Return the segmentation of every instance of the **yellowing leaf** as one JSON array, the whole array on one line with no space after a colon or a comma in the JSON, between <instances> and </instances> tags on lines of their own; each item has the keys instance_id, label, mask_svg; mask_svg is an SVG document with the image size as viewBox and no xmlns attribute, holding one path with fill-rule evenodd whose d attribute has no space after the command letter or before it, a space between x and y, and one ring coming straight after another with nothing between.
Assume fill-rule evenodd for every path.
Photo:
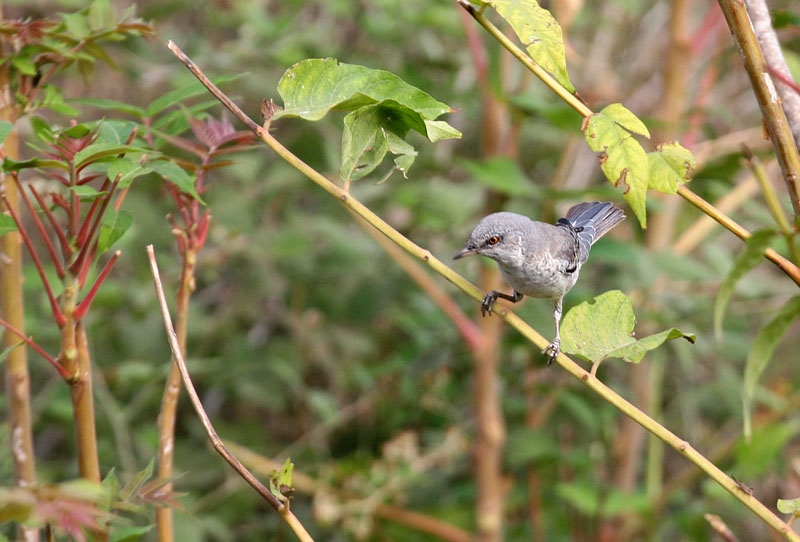
<instances>
[{"instance_id":1,"label":"yellowing leaf","mask_svg":"<svg viewBox=\"0 0 800 542\"><path fill-rule=\"evenodd\" d=\"M649 187L664 193L675 194L680 185L690 180L690 175L696 164L696 160L691 152L676 142L659 145L656 151L648 153L650 168Z\"/></svg>"},{"instance_id":2,"label":"yellowing leaf","mask_svg":"<svg viewBox=\"0 0 800 542\"><path fill-rule=\"evenodd\" d=\"M647 154L639 142L633 137L632 132L644 135L648 134L646 127L620 104L612 104L601 111L592 115L586 119L583 130L585 138L591 149L599 153L600 165L607 179L615 186L623 189L623 196L636 215L642 227L646 227L646 196L649 174L649 162Z\"/></svg>"},{"instance_id":3,"label":"yellowing leaf","mask_svg":"<svg viewBox=\"0 0 800 542\"><path fill-rule=\"evenodd\" d=\"M511 26L533 60L550 74L566 89L570 92L576 91L569 78L566 65L565 52L561 27L549 11L543 8L534 0L491 0L484 3L492 6L498 13Z\"/></svg>"}]
</instances>

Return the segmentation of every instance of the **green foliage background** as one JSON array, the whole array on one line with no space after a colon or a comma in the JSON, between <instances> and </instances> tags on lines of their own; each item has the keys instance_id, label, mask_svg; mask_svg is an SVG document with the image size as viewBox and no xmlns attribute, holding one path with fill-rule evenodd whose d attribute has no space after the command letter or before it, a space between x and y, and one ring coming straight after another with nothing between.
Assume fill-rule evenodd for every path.
<instances>
[{"instance_id":1,"label":"green foliage background","mask_svg":"<svg viewBox=\"0 0 800 542\"><path fill-rule=\"evenodd\" d=\"M475 489L469 443L474 432L471 357L452 325L406 274L358 227L340 205L267 150L259 146L212 175L205 199L214 217L207 247L201 254L189 328L189 367L220 436L280 461L290 454L296 470L348 492L356 510L367 510L372 495L472 530ZM419 154L408 180L397 174L379 185L370 177L353 183L352 192L404 234L445 261L460 248L490 199L503 200L505 209L549 220L573 202L592 198L621 200L603 179L595 155L581 142L580 117L528 76L488 39L484 39L496 95L512 103L520 158L481 160L482 104L459 10L452 2L377 1L188 2L139 2L138 14L155 24L156 37L127 42L110 50L119 70L99 66L88 84L75 74L60 81L68 98L109 98L141 106L194 80L162 44L171 38L211 76L239 76L223 87L255 119L263 98L276 98L279 76L297 60L327 57L391 72L456 109L447 120L463 132L463 139L431 143L412 135ZM750 487L768 505L800 493L797 467L800 329L795 321L778 347L756 394L754 436L749 444L741 440L743 366L755 335L797 289L766 261L741 280L727 309L720 341L713 336L714 295L743 245L718 227L688 255L651 250L635 220L631 220L597 246L566 306L571 307L605 290L620 289L633 297L641 336L672 327L697 334L696 345L677 340L644 358L652 373L612 359L603 364L600 378L639 406L659 413L663 423ZM502 382L507 432L507 540L531 539L529 471L534 470L541 481L537 503L550 540L592 540L602 521L617 521L649 540L713 540L703 513L719 514L744 539L765 539L765 527L675 453L665 453L661 484L647 484L648 457L643 447L633 487L622 488L616 478L630 427L616 410L543 361L527 342L509 332L503 346ZM137 180L124 206L136 220L119 245L124 254L96 300L88 326L98 370L97 402L102 465L128 478L152 460L157 444L155 420L170 357L151 284L144 247L154 243L168 288L178 278L172 237L165 217L174 207L159 181ZM623 103L645 120L658 109L664 40L660 33L666 2L614 1L584 6L568 29L568 62L573 83L589 104ZM181 405L176 448L176 485L187 513L176 513L176 540L293 540L291 532L215 455L187 402ZM759 127L759 113L724 26L687 93L690 102L706 69L720 73L695 114L703 138L683 145L709 145L722 135ZM68 391L49 366L32 358L37 463L41 480L57 481L76 476ZM360 531L370 540L425 540L420 533L387 521L376 521L299 492L291 508L318 540L354 540ZM334 178L338 172L342 116L334 113L316 124L286 118L272 127L276 137L318 170ZM736 146L700 162L690 187L712 202L729 193L746 174ZM30 332L44 345L59 344L33 267L25 283ZM763 202L754 196L730 211L751 232L773 224ZM82 7L80 2L27 2L5 7L7 18L46 15ZM529 299L514 310L547 337L553 332L550 303ZM413 434L410 455L401 460L387 458L387 446ZM700 213L682 202L675 237L701 217ZM431 468L416 473L413 457L436 452L440 458ZM442 280L438 282L472 314L479 307ZM529 426L532 408L550 409L540 426ZM657 406L640 403L654 384L661 388ZM10 459L0 454L0 480L11 480ZM474 279L483 262L462 264L458 269ZM82 119L109 114L89 106L80 106ZM759 153L766 149L758 134L747 141ZM789 51L799 45L796 32L784 43ZM465 440L459 446L445 439L455 432ZM322 512L344 519L325 523ZM52 115L52 122L66 124L70 118Z\"/></svg>"}]
</instances>

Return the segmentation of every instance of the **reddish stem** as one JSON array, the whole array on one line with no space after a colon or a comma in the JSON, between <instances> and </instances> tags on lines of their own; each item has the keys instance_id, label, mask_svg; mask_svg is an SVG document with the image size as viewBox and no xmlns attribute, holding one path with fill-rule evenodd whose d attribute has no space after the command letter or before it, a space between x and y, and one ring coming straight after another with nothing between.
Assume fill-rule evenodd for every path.
<instances>
[{"instance_id":1,"label":"reddish stem","mask_svg":"<svg viewBox=\"0 0 800 542\"><path fill-rule=\"evenodd\" d=\"M98 200L93 201L93 208L90 210L94 216L87 216L84 222L85 225L91 221L91 226L87 232L81 232L83 237L83 242L78 244L81 248L79 255L69 267L70 271L77 275L83 275L86 265L91 258L88 257L96 247L96 243L92 242L102 222L103 217L119 182L121 175L118 175L115 180L111 184L107 194L102 199L102 203L100 209L94 213L95 204Z\"/></svg>"},{"instance_id":2,"label":"reddish stem","mask_svg":"<svg viewBox=\"0 0 800 542\"><path fill-rule=\"evenodd\" d=\"M5 320L0 317L0 326L2 326L17 336L31 348L38 353L56 369L62 377L66 379L70 376L68 371L58 363L58 361L49 354L34 341Z\"/></svg>"},{"instance_id":3,"label":"reddish stem","mask_svg":"<svg viewBox=\"0 0 800 542\"><path fill-rule=\"evenodd\" d=\"M72 255L73 250L56 218L42 197L31 184L30 188L31 192L50 223L51 227L59 241L65 261ZM64 274L64 269L60 262L54 259L56 263L58 273L60 278L63 278Z\"/></svg>"},{"instance_id":4,"label":"reddish stem","mask_svg":"<svg viewBox=\"0 0 800 542\"><path fill-rule=\"evenodd\" d=\"M61 279L64 275L64 269L46 230L43 224L19 180L15 175L13 177L18 186L18 191L30 213L43 240L53 263L56 269L57 274ZM43 210L47 207L42 206Z\"/></svg>"},{"instance_id":5,"label":"reddish stem","mask_svg":"<svg viewBox=\"0 0 800 542\"><path fill-rule=\"evenodd\" d=\"M84 317L104 280L106 279L111 269L120 256L122 251L117 250L112 256L103 268L86 296L76 307L73 313L75 319L79 321Z\"/></svg>"},{"instance_id":6,"label":"reddish stem","mask_svg":"<svg viewBox=\"0 0 800 542\"><path fill-rule=\"evenodd\" d=\"M2 196L8 211L11 215L29 252L42 281L44 287L55 319L59 327L63 327L66 323L66 319L60 309L56 298L53 293L40 259L37 254L30 239L17 214L4 196Z\"/></svg>"}]
</instances>

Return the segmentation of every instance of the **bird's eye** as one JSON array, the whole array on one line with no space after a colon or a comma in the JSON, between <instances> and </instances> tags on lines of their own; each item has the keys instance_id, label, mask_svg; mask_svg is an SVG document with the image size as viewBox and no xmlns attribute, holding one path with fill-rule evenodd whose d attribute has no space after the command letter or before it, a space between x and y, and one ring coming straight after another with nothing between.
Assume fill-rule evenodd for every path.
<instances>
[{"instance_id":1,"label":"bird's eye","mask_svg":"<svg viewBox=\"0 0 800 542\"><path fill-rule=\"evenodd\" d=\"M500 241L500 237L496 235L495 235L491 237L487 240L487 241L489 245L495 245L499 243Z\"/></svg>"}]
</instances>

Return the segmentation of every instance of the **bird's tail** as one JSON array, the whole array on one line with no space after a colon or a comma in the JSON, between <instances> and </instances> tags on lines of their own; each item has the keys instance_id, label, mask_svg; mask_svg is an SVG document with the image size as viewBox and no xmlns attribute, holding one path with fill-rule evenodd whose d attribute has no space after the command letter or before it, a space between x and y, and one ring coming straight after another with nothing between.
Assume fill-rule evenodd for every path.
<instances>
[{"instance_id":1,"label":"bird's tail","mask_svg":"<svg viewBox=\"0 0 800 542\"><path fill-rule=\"evenodd\" d=\"M566 215L566 219L576 231L580 247L580 261L586 261L590 247L611 229L625 219L624 211L614 206L611 202L586 202L577 205L569 209Z\"/></svg>"}]
</instances>

